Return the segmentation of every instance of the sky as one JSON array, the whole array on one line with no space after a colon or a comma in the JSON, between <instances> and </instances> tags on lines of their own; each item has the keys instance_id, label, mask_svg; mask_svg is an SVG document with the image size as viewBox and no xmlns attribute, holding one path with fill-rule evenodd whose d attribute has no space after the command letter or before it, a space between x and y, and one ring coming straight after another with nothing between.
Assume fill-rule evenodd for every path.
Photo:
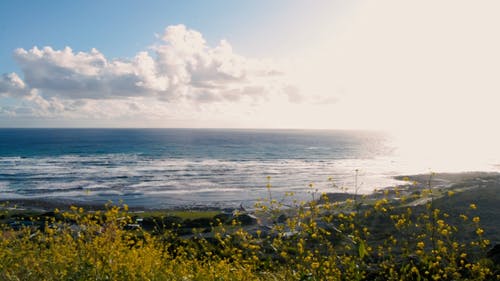
<instances>
[{"instance_id":1,"label":"sky","mask_svg":"<svg viewBox=\"0 0 500 281\"><path fill-rule=\"evenodd\" d=\"M466 144L491 147L500 139L497 132L500 100L500 1L286 1L282 0L270 1L133 1L129 0L91 1L0 1L0 127L147 127L357 129L392 131L405 140L417 137L429 146L439 143L459 149Z\"/></svg>"}]
</instances>

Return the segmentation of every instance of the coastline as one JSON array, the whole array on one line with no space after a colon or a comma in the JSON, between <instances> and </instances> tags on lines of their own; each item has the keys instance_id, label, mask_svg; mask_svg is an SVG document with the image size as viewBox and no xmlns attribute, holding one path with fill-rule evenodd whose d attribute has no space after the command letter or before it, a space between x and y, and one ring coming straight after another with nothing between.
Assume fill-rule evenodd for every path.
<instances>
[{"instance_id":1,"label":"coastline","mask_svg":"<svg viewBox=\"0 0 500 281\"><path fill-rule=\"evenodd\" d=\"M414 208L422 210L431 198L433 206L454 217L471 212L469 205L474 204L477 208L472 215L481 217L481 225L485 228L486 236L494 244L500 244L500 203L500 173L486 172L464 172L460 173L433 173L431 178L429 174L407 175L401 175L394 178L408 183L401 185L379 189L368 195L356 195L359 203L366 206L373 205L378 199L386 198L391 202L400 206ZM56 208L62 211L69 210L71 206L80 207L87 211L105 210L107 205L68 200L19 199L15 200L0 200L0 213L18 214L16 217L53 216L53 212ZM162 217L179 217L188 218L187 222L194 218L202 218L203 224L218 214L225 215L241 211L237 208L220 208L197 206L190 207L186 206L175 208L163 209L151 207L135 207L129 207L129 212L146 220ZM346 192L326 193L330 202L344 202L349 199L353 199L355 194ZM429 178L433 196L419 199L411 199L413 195L417 195L429 189ZM243 211L253 217L254 212L250 209ZM261 216L259 220L266 221L269 219ZM402 198L407 196L408 200L403 202ZM115 207L122 204L114 204ZM461 223L456 219L455 223Z\"/></svg>"},{"instance_id":2,"label":"coastline","mask_svg":"<svg viewBox=\"0 0 500 281\"><path fill-rule=\"evenodd\" d=\"M431 174L401 175L392 178L409 183L395 186L390 186L375 190L374 192L367 195L357 195L363 196L368 199L376 199L384 196L395 197L394 190L398 190L401 194L409 194L413 192L429 188L429 183L432 190L451 191L458 193L483 187L489 184L491 188L498 188L500 191L500 173L492 172L462 172L458 173L434 173L431 178ZM73 200L66 198L57 198L45 199L35 198L33 199L0 199L0 205L19 210L39 211L44 212L51 211L56 208L61 209L68 209L72 206L81 207L88 210L100 210L105 209L107 204L99 203L94 203L86 201ZM156 210L154 211L183 210L206 210L223 209L211 206L189 205L170 208L159 208L143 205L145 206L129 206L129 209L135 211ZM343 201L354 196L354 193L348 192L331 192L327 193L330 199L336 201ZM112 205L121 205L121 202L112 202ZM500 198L491 198L499 201ZM128 204L125 200L122 204Z\"/></svg>"}]
</instances>

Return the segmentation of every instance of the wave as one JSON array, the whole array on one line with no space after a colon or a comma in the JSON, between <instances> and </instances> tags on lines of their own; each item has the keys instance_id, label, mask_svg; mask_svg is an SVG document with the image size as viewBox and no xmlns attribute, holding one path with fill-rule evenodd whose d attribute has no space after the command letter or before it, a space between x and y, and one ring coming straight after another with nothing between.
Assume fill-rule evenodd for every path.
<instances>
[{"instance_id":1,"label":"wave","mask_svg":"<svg viewBox=\"0 0 500 281\"><path fill-rule=\"evenodd\" d=\"M360 173L360 191L366 193L376 188L397 183L390 177L396 174L386 170L382 171L377 166L387 167L387 163L381 164L378 160L346 159L341 160L277 159L235 161L234 159L218 159L156 158L134 154L101 154L99 155L66 155L54 157L33 157L29 158L11 157L0 157L0 194L5 195L63 197L84 197L89 200L108 196L141 197L145 200L160 196L165 200L175 197L191 196L197 200L208 201L218 198L222 200L231 200L230 196L242 200L249 200L267 195L267 177L271 176L272 191L281 194L288 191L307 192L309 183L313 182L318 192L334 191L328 177L333 177L338 186L352 186L354 182L355 168L370 172Z\"/></svg>"}]
</instances>

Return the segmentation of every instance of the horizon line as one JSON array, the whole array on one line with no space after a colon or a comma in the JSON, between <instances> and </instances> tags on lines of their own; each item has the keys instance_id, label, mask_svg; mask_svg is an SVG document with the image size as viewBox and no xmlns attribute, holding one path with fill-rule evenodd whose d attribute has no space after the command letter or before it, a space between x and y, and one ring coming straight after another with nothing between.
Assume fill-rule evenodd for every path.
<instances>
[{"instance_id":1,"label":"horizon line","mask_svg":"<svg viewBox=\"0 0 500 281\"><path fill-rule=\"evenodd\" d=\"M376 129L346 128L304 128L282 127L269 128L249 127L0 127L0 130L9 129L101 129L110 130L117 129L115 130L126 129L138 130L143 129L168 129L191 130L254 130L284 130L307 131L361 131L384 132L388 130Z\"/></svg>"}]
</instances>

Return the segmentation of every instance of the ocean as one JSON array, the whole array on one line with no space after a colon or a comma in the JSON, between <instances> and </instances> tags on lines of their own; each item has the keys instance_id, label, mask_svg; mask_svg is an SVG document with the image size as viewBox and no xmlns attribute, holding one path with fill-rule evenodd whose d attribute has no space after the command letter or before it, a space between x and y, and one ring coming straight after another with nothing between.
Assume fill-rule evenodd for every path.
<instances>
[{"instance_id":1,"label":"ocean","mask_svg":"<svg viewBox=\"0 0 500 281\"><path fill-rule=\"evenodd\" d=\"M250 206L256 201L269 196L266 186L269 181L273 198L281 198L288 192L294 192L299 199L309 199L312 192L336 192L341 187L353 191L356 183L360 193L368 193L376 189L400 183L391 177L404 172L394 156L395 149L384 133L358 131L284 130L182 129L0 129L0 199L18 199L69 200L88 203L123 202L131 206L151 208L210 207Z\"/></svg>"}]
</instances>

